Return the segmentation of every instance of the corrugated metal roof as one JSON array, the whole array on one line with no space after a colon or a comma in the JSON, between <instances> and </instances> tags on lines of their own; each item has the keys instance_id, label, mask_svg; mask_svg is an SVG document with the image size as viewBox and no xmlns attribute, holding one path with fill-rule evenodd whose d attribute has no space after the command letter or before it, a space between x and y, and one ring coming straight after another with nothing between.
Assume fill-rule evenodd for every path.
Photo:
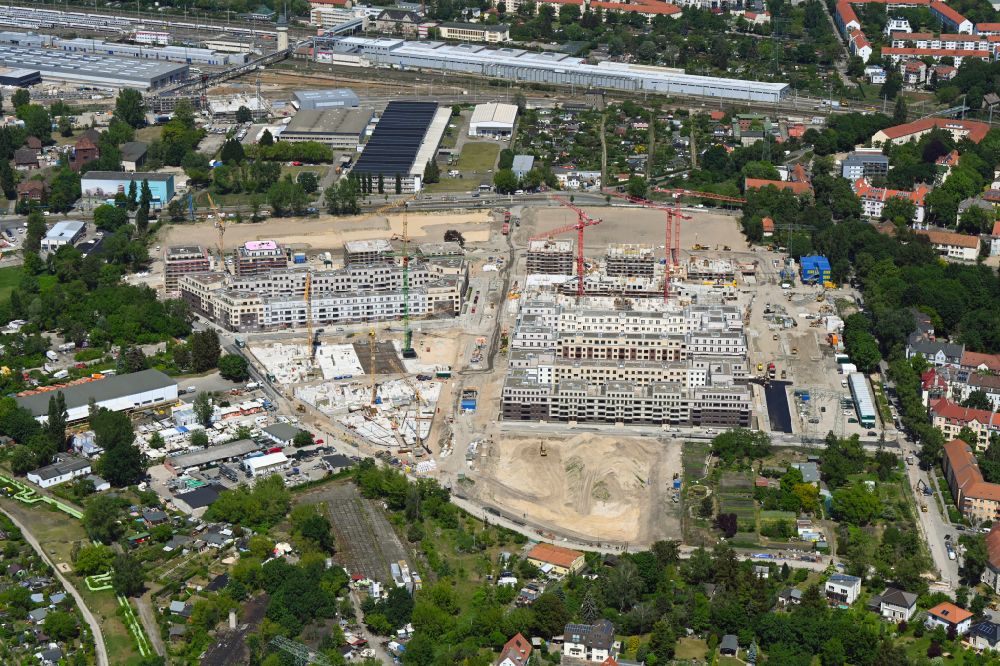
<instances>
[{"instance_id":1,"label":"corrugated metal roof","mask_svg":"<svg viewBox=\"0 0 1000 666\"><path fill-rule=\"evenodd\" d=\"M876 416L874 401L866 379L864 375L860 373L852 373L848 376L852 394L854 397L860 416L869 416L873 418Z\"/></svg>"}]
</instances>

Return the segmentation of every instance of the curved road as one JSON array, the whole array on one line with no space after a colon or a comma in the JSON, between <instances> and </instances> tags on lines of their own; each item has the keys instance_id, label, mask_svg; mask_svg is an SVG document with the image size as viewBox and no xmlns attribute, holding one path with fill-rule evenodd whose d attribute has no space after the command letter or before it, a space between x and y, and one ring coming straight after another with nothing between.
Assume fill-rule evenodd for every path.
<instances>
[{"instance_id":1,"label":"curved road","mask_svg":"<svg viewBox=\"0 0 1000 666\"><path fill-rule=\"evenodd\" d=\"M6 511L2 512L20 529L26 540L40 556L52 569L55 575L66 589L74 598L84 618L91 630L94 640L98 666L109 666L109 662L102 632L99 624L85 603L82 597L76 589L55 566L32 533L11 514Z\"/></svg>"}]
</instances>

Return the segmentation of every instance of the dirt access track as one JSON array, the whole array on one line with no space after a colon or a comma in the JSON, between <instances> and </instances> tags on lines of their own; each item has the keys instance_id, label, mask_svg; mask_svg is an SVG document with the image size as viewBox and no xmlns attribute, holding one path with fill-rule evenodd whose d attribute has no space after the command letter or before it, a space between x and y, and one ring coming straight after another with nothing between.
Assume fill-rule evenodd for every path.
<instances>
[{"instance_id":1,"label":"dirt access track","mask_svg":"<svg viewBox=\"0 0 1000 666\"><path fill-rule=\"evenodd\" d=\"M486 506L492 506L508 517L589 542L649 544L660 539L680 538L680 524L676 506L670 500L673 473L680 472L681 443L650 437L623 437L583 434L569 438L501 437L481 460L482 470L469 475L476 480L470 493ZM544 441L547 456L540 456L540 447Z\"/></svg>"},{"instance_id":2,"label":"dirt access track","mask_svg":"<svg viewBox=\"0 0 1000 666\"><path fill-rule=\"evenodd\" d=\"M346 240L389 239L402 234L403 215L389 215L342 217L322 215L317 217L303 218L299 217L271 218L259 223L228 224L224 235L224 249L231 250L249 241L262 240L274 240L287 245L294 244L305 245L312 250L340 250ZM447 229L456 229L462 233L467 242L480 242L489 240L490 211L483 210L455 213L408 213L407 232L411 240L417 242L442 242ZM207 247L217 247L218 233L212 221L201 223L169 225L160 240L164 246L197 244Z\"/></svg>"}]
</instances>

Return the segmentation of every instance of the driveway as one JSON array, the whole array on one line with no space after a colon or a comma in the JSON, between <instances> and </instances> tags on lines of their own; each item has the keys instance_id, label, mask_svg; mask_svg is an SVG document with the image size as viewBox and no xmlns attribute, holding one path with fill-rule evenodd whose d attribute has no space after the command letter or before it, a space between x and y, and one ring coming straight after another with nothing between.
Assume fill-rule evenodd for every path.
<instances>
[{"instance_id":1,"label":"driveway","mask_svg":"<svg viewBox=\"0 0 1000 666\"><path fill-rule=\"evenodd\" d=\"M157 655L161 656L165 656L165 647L162 640L160 629L155 617L151 602L151 591L146 591L141 597L135 598L136 605L138 609L140 620L153 648Z\"/></svg>"},{"instance_id":2,"label":"driveway","mask_svg":"<svg viewBox=\"0 0 1000 666\"><path fill-rule=\"evenodd\" d=\"M51 568L53 572L63 586L74 598L85 620L89 626L95 642L95 650L99 666L108 666L109 662L102 632L99 624L79 593L73 585L62 574L44 551L32 533L11 514L4 511L5 515L20 529L28 543Z\"/></svg>"}]
</instances>

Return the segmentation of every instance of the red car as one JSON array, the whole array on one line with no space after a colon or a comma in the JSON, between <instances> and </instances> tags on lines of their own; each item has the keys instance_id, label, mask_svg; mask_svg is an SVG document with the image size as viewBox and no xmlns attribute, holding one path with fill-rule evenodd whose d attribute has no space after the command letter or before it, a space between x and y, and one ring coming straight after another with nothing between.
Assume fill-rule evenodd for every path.
<instances>
[{"instance_id":1,"label":"red car","mask_svg":"<svg viewBox=\"0 0 1000 666\"><path fill-rule=\"evenodd\" d=\"M324 440L322 439L317 439L316 438L315 443L320 445L324 444Z\"/></svg>"},{"instance_id":2,"label":"red car","mask_svg":"<svg viewBox=\"0 0 1000 666\"><path fill-rule=\"evenodd\" d=\"M299 167L297 166L302 166L303 163L299 161L294 161L291 163L293 167L294 166Z\"/></svg>"}]
</instances>

